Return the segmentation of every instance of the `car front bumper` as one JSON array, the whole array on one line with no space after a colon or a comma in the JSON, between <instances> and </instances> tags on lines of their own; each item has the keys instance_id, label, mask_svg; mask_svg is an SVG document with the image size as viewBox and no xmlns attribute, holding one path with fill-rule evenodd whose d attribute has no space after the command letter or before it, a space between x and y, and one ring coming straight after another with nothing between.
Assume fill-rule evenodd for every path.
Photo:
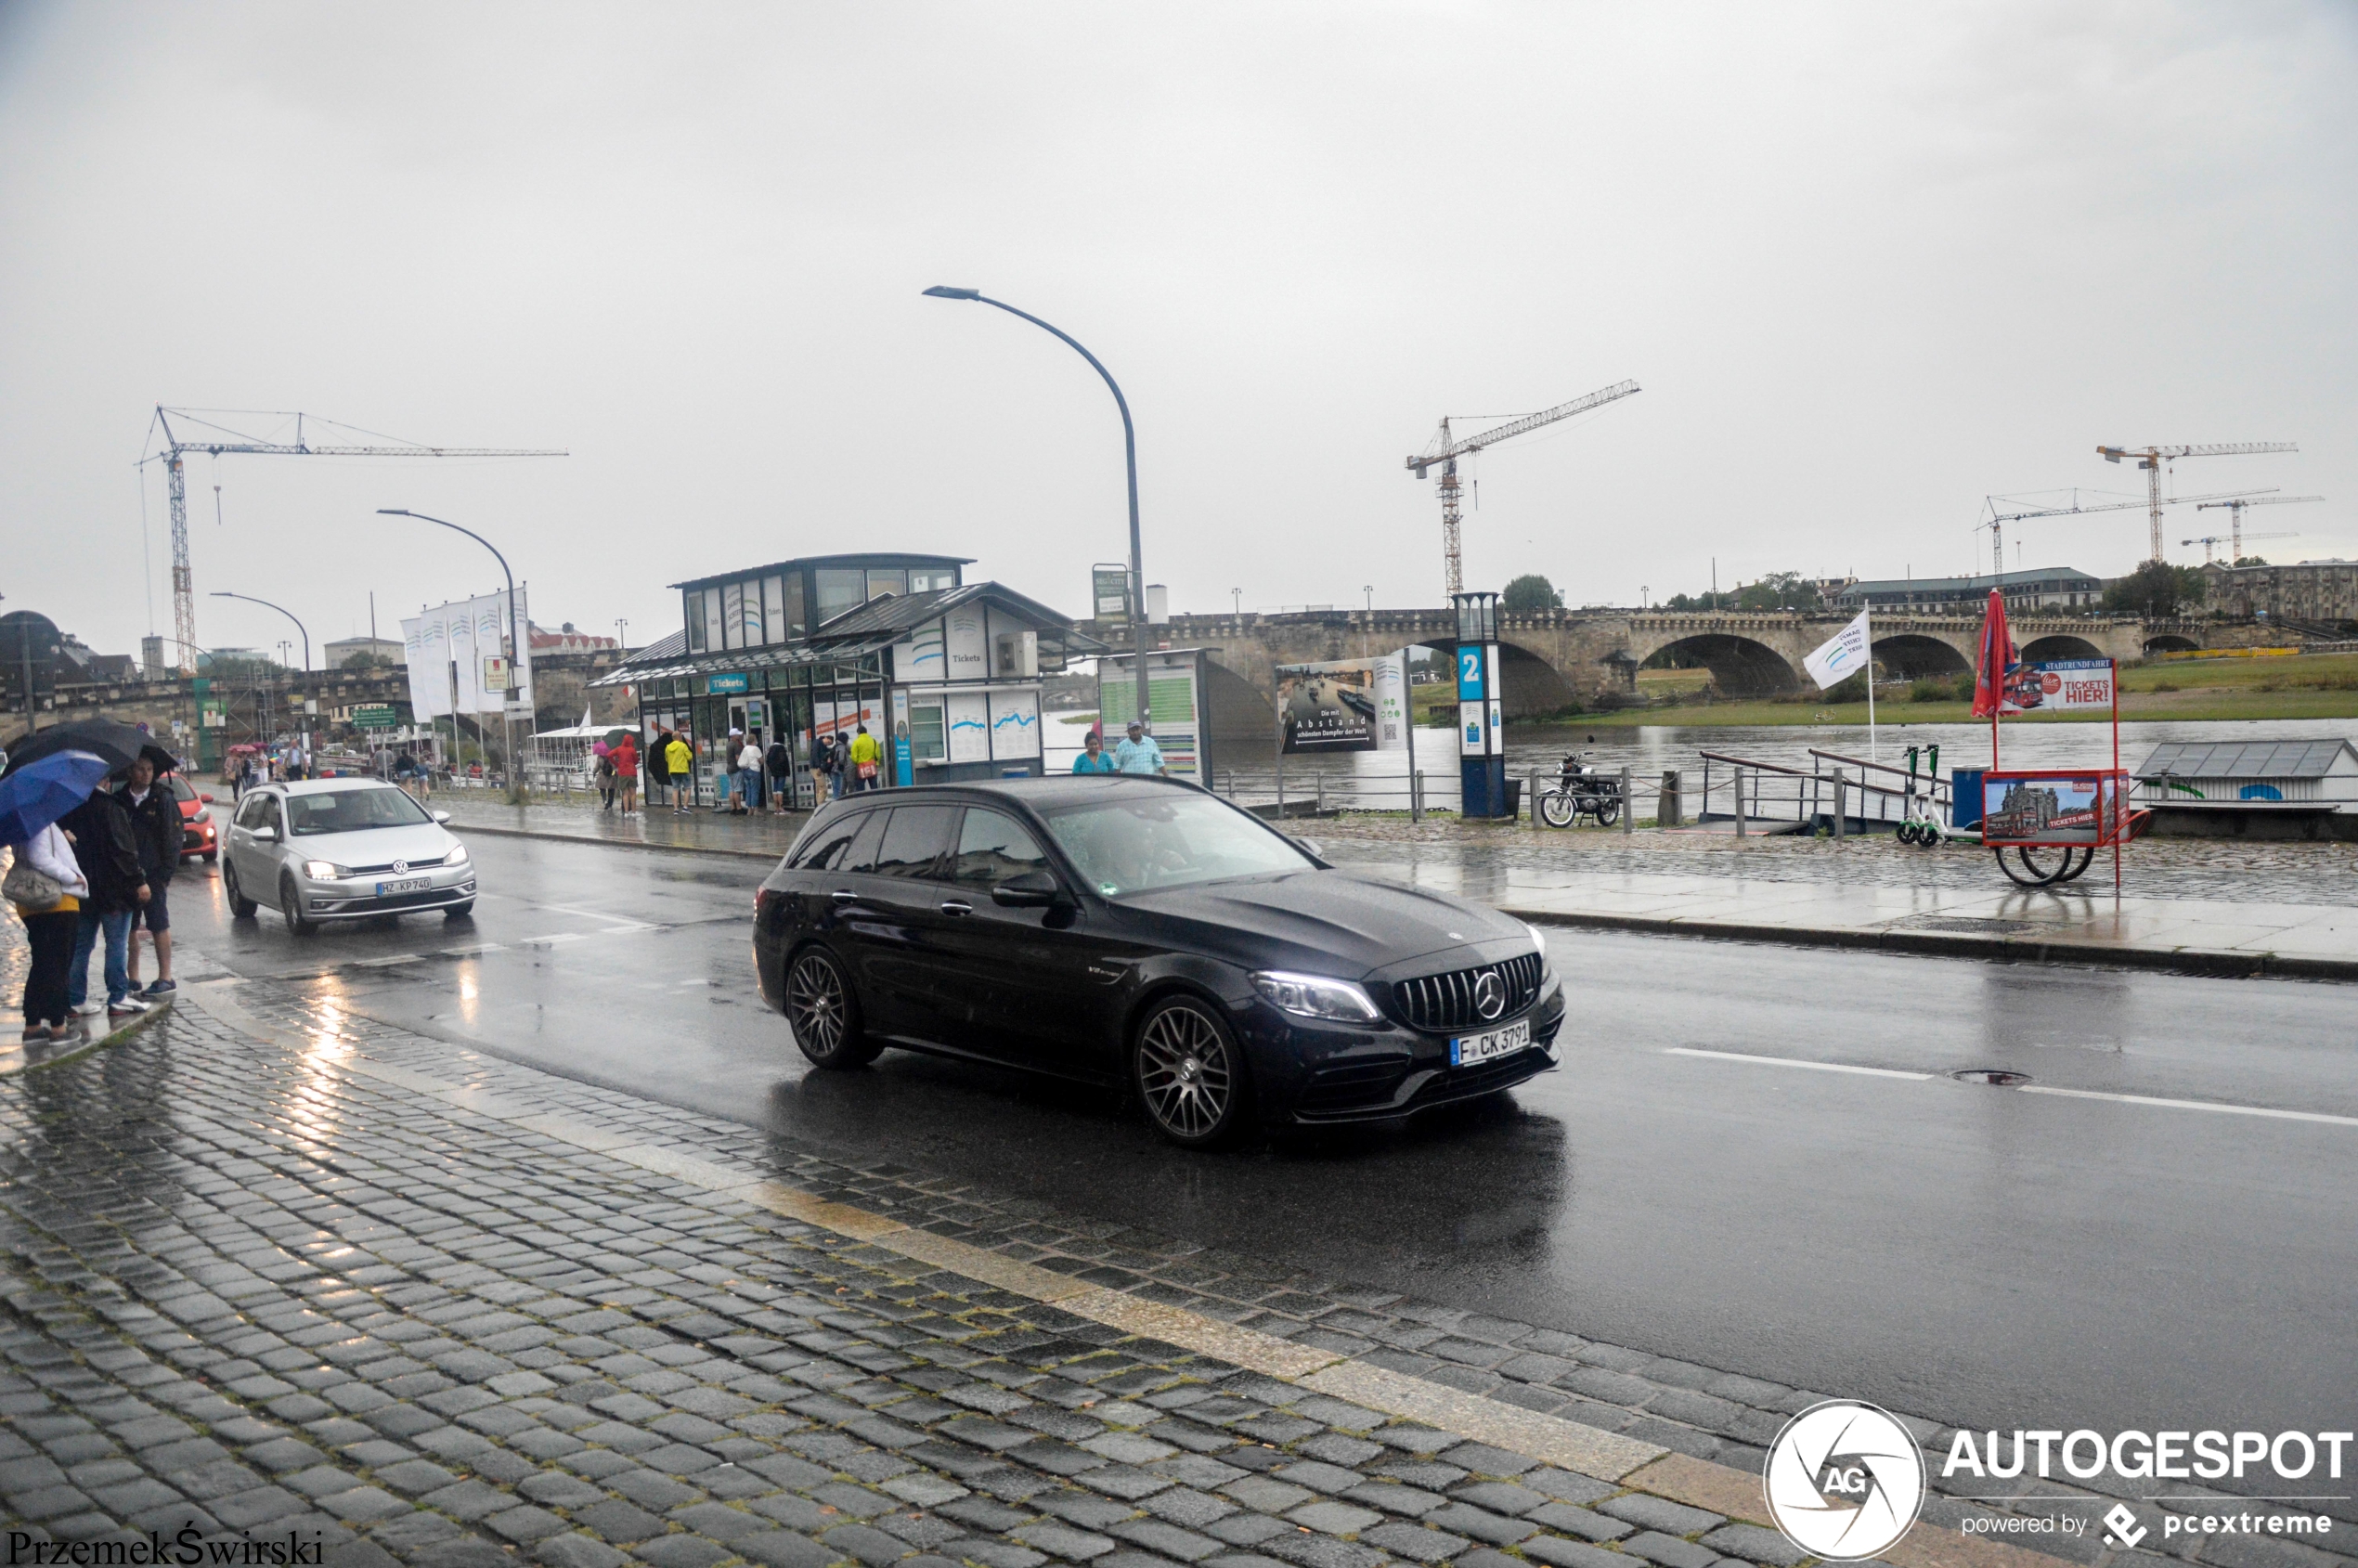
<instances>
[{"instance_id":1,"label":"car front bumper","mask_svg":"<svg viewBox=\"0 0 2358 1568\"><path fill-rule=\"evenodd\" d=\"M331 881L298 877L297 884L305 920L325 921L441 909L472 901L476 895L476 877L472 862L454 867L430 868L404 879L382 875ZM416 880L421 876L430 883L427 888L409 892L380 895L374 890L382 881Z\"/></svg>"},{"instance_id":2,"label":"car front bumper","mask_svg":"<svg viewBox=\"0 0 2358 1568\"><path fill-rule=\"evenodd\" d=\"M1250 1057L1263 1121L1276 1125L1325 1125L1395 1120L1511 1087L1556 1067L1555 1043L1565 1017L1565 998L1561 983L1550 975L1532 1006L1521 1016L1531 1023L1532 1044L1513 1055L1463 1067L1449 1065L1449 1038L1389 1022L1359 1027L1290 1016L1255 999L1232 1018Z\"/></svg>"}]
</instances>

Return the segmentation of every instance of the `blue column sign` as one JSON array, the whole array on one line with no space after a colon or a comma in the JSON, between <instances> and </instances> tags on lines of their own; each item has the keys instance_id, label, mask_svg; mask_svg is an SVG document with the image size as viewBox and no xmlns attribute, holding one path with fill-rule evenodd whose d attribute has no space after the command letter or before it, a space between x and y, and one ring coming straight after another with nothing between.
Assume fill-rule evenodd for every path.
<instances>
[{"instance_id":1,"label":"blue column sign","mask_svg":"<svg viewBox=\"0 0 2358 1568\"><path fill-rule=\"evenodd\" d=\"M1495 593L1468 593L1455 596L1458 617L1458 685L1463 808L1465 817L1501 817L1512 814L1506 787Z\"/></svg>"}]
</instances>

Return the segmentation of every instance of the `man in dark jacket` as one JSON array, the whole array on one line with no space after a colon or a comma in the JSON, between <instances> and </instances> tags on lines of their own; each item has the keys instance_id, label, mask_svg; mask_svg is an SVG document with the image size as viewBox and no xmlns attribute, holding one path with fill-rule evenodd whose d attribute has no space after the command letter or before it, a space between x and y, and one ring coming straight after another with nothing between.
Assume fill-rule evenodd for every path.
<instances>
[{"instance_id":1,"label":"man in dark jacket","mask_svg":"<svg viewBox=\"0 0 2358 1568\"><path fill-rule=\"evenodd\" d=\"M130 994L127 957L132 913L151 896L141 864L133 823L123 799L111 791L101 788L59 821L72 839L76 860L91 887L90 896L82 901L74 949L68 978L68 1002L71 1012L93 1015L100 1008L87 1000L89 960L102 932L105 940L106 1010L111 1019L145 1012L148 1004Z\"/></svg>"},{"instance_id":2,"label":"man in dark jacket","mask_svg":"<svg viewBox=\"0 0 2358 1568\"><path fill-rule=\"evenodd\" d=\"M173 977L168 888L179 863L184 829L181 809L169 784L158 776L150 759L144 755L133 764L126 782L116 791L131 820L139 861L150 896L132 912L126 977L133 992L150 998L167 995L177 989ZM146 927L156 952L158 979L142 993L139 990L138 931Z\"/></svg>"}]
</instances>

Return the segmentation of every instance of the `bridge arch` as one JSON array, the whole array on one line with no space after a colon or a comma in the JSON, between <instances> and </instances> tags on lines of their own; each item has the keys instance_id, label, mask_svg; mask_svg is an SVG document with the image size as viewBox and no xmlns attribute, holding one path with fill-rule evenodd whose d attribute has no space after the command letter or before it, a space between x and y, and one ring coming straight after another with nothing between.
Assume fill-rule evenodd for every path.
<instances>
[{"instance_id":1,"label":"bridge arch","mask_svg":"<svg viewBox=\"0 0 2358 1568\"><path fill-rule=\"evenodd\" d=\"M1799 690L1802 679L1785 656L1770 646L1752 639L1722 632L1691 635L1661 645L1643 662L1647 667L1663 667L1673 654L1703 665L1711 671L1715 687L1725 696L1754 696L1781 694Z\"/></svg>"},{"instance_id":2,"label":"bridge arch","mask_svg":"<svg viewBox=\"0 0 2358 1568\"><path fill-rule=\"evenodd\" d=\"M2039 638L2019 649L2019 656L2027 663L2081 660L2102 660L2107 656L2103 650L2085 639L2068 634L2054 634Z\"/></svg>"},{"instance_id":3,"label":"bridge arch","mask_svg":"<svg viewBox=\"0 0 2358 1568\"><path fill-rule=\"evenodd\" d=\"M2197 650L2201 645L2192 638L2174 633L2164 633L2148 638L2143 644L2143 652L2147 656L2165 652L2189 652Z\"/></svg>"},{"instance_id":4,"label":"bridge arch","mask_svg":"<svg viewBox=\"0 0 2358 1568\"><path fill-rule=\"evenodd\" d=\"M1973 673L1972 662L1945 639L1921 634L1900 634L1874 640L1872 653L1885 676L1909 680L1943 678Z\"/></svg>"}]
</instances>

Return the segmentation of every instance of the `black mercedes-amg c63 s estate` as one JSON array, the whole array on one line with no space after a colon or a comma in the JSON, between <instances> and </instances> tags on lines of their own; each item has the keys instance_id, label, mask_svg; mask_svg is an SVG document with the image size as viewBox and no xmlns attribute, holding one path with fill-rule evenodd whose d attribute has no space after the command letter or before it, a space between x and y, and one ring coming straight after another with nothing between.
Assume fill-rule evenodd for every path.
<instances>
[{"instance_id":1,"label":"black mercedes-amg c63 s estate","mask_svg":"<svg viewBox=\"0 0 2358 1568\"><path fill-rule=\"evenodd\" d=\"M871 791L823 808L758 892L753 952L764 999L785 1015L800 1050L821 1069L862 1067L889 1046L990 1061L1129 1089L1164 1136L1185 1147L1213 1146L1248 1124L1308 1125L1393 1119L1508 1088L1550 1068L1565 1003L1538 931L1520 921L1455 899L1328 866L1306 845L1215 796L1168 779L1083 775Z\"/></svg>"}]
</instances>

